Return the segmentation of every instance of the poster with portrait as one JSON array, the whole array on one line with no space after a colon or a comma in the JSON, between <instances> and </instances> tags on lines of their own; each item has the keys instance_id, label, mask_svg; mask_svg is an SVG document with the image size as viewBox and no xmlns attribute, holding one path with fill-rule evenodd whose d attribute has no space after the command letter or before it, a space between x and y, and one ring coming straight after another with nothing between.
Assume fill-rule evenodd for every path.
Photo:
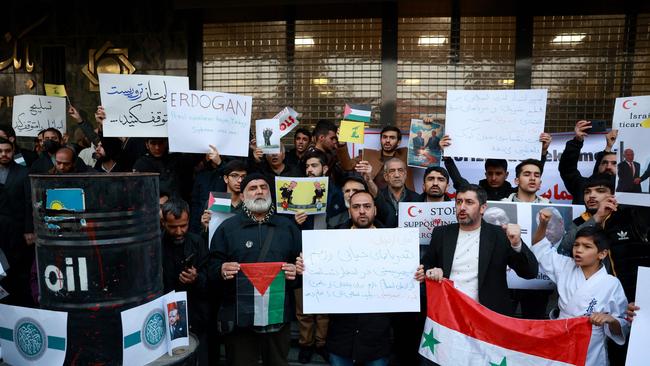
<instances>
[{"instance_id":1,"label":"poster with portrait","mask_svg":"<svg viewBox=\"0 0 650 366\"><path fill-rule=\"evenodd\" d=\"M305 178L287 177L275 177L275 192L277 207L277 213L285 213L294 214L298 212L303 212L309 215L326 214L328 191L328 177L309 177Z\"/></svg>"},{"instance_id":2,"label":"poster with portrait","mask_svg":"<svg viewBox=\"0 0 650 366\"><path fill-rule=\"evenodd\" d=\"M408 152L408 165L413 167L424 168L432 166L440 166L442 157L442 151L439 145L440 140L444 135L444 124L441 122L425 122L421 119L411 119L411 123L409 135Z\"/></svg>"},{"instance_id":3,"label":"poster with portrait","mask_svg":"<svg viewBox=\"0 0 650 366\"><path fill-rule=\"evenodd\" d=\"M566 231L570 227L572 220L584 212L584 207L580 205L552 204L517 202L488 201L488 206L482 217L486 222L500 226L506 224L519 224L521 231L521 240L530 248L532 244L544 239L548 240L554 245L558 245ZM528 280L520 277L508 267L507 274L508 287L512 289L552 289L556 286L540 268L537 278ZM551 219L544 233L540 233L536 236L536 231L539 225L539 212L544 209L551 213Z\"/></svg>"},{"instance_id":4,"label":"poster with portrait","mask_svg":"<svg viewBox=\"0 0 650 366\"><path fill-rule=\"evenodd\" d=\"M613 120L613 128L618 129L618 136L615 147L618 153L619 163L617 167L616 192L617 202L632 205L650 206L650 146L648 142L650 138L650 96L641 96L637 97L616 98Z\"/></svg>"},{"instance_id":5,"label":"poster with portrait","mask_svg":"<svg viewBox=\"0 0 650 366\"><path fill-rule=\"evenodd\" d=\"M167 336L168 338L168 354L172 355L174 349L181 347L189 347L189 324L187 304L187 292L172 292L164 296L164 306L166 323L168 328Z\"/></svg>"}]
</instances>

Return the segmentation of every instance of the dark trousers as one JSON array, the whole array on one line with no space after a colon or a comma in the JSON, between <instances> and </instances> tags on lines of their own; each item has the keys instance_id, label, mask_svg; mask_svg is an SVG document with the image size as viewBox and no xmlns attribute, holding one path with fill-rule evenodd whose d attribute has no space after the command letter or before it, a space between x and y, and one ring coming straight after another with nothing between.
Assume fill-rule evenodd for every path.
<instances>
[{"instance_id":1,"label":"dark trousers","mask_svg":"<svg viewBox=\"0 0 650 366\"><path fill-rule=\"evenodd\" d=\"M278 332L268 333L256 333L251 329L239 328L224 337L226 353L226 364L229 366L258 366L260 357L261 357L264 366L288 366L288 354L290 346L290 324L285 324Z\"/></svg>"},{"instance_id":2,"label":"dark trousers","mask_svg":"<svg viewBox=\"0 0 650 366\"><path fill-rule=\"evenodd\" d=\"M509 291L513 303L513 307L516 311L517 304L521 304L522 319L548 319L547 308L549 297L553 292L553 290L538 290L518 289L514 289Z\"/></svg>"},{"instance_id":3,"label":"dark trousers","mask_svg":"<svg viewBox=\"0 0 650 366\"><path fill-rule=\"evenodd\" d=\"M396 360L400 366L405 366L418 365L420 356L418 352L422 335L425 317L423 313L418 312L416 313L394 313L391 320L393 331L393 351Z\"/></svg>"}]
</instances>

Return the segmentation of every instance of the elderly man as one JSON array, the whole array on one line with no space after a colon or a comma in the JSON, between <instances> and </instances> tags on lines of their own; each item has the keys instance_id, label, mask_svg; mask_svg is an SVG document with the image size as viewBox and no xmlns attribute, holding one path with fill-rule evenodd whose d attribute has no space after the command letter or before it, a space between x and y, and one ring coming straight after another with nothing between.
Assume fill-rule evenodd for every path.
<instances>
[{"instance_id":1,"label":"elderly man","mask_svg":"<svg viewBox=\"0 0 650 366\"><path fill-rule=\"evenodd\" d=\"M512 268L521 277L527 279L536 278L538 271L538 263L534 255L522 241L519 226L515 224L505 224L500 227L485 222L482 217L487 207L487 194L483 188L472 184L463 187L457 191L456 202L456 215L458 223L438 227L433 230L429 248L422 259L428 277L435 280L440 280L444 277L452 280L458 289L476 301L496 312L510 316L514 310L509 300L506 276L507 267Z\"/></svg>"},{"instance_id":2,"label":"elderly man","mask_svg":"<svg viewBox=\"0 0 650 366\"><path fill-rule=\"evenodd\" d=\"M408 189L405 185L407 177L407 166L403 161L397 158L390 158L384 162L383 171L384 178L388 185L379 191L376 202L378 209L378 219L383 223L385 227L393 228L398 227L399 202L418 202L420 199L417 193Z\"/></svg>"},{"instance_id":3,"label":"elderly man","mask_svg":"<svg viewBox=\"0 0 650 366\"><path fill-rule=\"evenodd\" d=\"M616 187L616 191L621 192L641 193L640 178L639 180L641 167L639 163L634 160L635 155L633 149L628 148L623 151L624 161L620 162L617 167L618 173L618 186Z\"/></svg>"},{"instance_id":4,"label":"elderly man","mask_svg":"<svg viewBox=\"0 0 650 366\"><path fill-rule=\"evenodd\" d=\"M299 231L290 219L274 214L268 178L258 173L254 173L246 176L241 185L243 200L243 207L241 212L223 222L215 232L210 245L211 258L209 268L209 278L222 292L222 304L218 314L218 330L225 335L226 360L228 365L257 365L260 358L266 366L286 366L290 342L290 330L289 321L292 310L291 301L296 273L295 260L301 249L301 236ZM251 325L243 322L238 316L240 306L235 277L242 276L240 263L282 262L281 268L286 279L284 299L283 321L262 326Z\"/></svg>"}]
</instances>

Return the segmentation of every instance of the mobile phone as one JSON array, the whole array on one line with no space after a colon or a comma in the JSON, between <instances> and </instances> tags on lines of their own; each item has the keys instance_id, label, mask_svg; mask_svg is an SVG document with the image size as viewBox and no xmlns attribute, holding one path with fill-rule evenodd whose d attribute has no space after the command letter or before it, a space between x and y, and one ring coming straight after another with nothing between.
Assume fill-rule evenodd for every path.
<instances>
[{"instance_id":1,"label":"mobile phone","mask_svg":"<svg viewBox=\"0 0 650 366\"><path fill-rule=\"evenodd\" d=\"M594 133L605 132L607 129L607 121L603 120L591 120L591 128L589 129L589 133Z\"/></svg>"},{"instance_id":2,"label":"mobile phone","mask_svg":"<svg viewBox=\"0 0 650 366\"><path fill-rule=\"evenodd\" d=\"M188 268L192 266L193 266L194 262L195 253L192 253L181 262L184 268Z\"/></svg>"}]
</instances>

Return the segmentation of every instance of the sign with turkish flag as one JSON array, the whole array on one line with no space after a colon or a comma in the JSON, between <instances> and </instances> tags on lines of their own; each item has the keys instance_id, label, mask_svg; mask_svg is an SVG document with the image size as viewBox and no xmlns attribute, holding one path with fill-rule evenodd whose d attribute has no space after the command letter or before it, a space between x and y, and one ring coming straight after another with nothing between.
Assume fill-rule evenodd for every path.
<instances>
[{"instance_id":1,"label":"sign with turkish flag","mask_svg":"<svg viewBox=\"0 0 650 366\"><path fill-rule=\"evenodd\" d=\"M448 201L444 202L399 202L399 210L398 227L407 228L419 228L419 239L420 245L429 245L433 228L457 222L456 216L455 201Z\"/></svg>"}]
</instances>

